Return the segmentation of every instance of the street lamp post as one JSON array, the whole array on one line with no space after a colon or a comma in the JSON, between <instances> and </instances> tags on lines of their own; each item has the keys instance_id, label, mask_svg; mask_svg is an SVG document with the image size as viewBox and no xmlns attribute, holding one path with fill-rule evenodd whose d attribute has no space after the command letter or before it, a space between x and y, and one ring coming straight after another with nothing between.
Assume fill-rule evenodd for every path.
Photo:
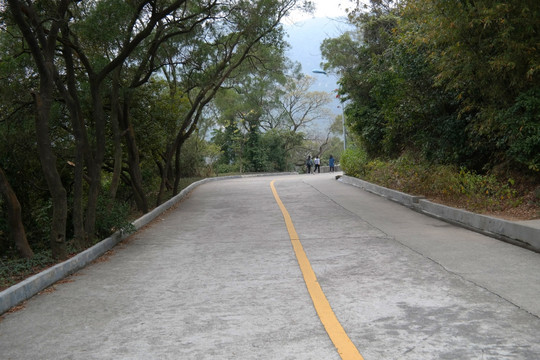
<instances>
[{"instance_id":1,"label":"street lamp post","mask_svg":"<svg viewBox=\"0 0 540 360\"><path fill-rule=\"evenodd\" d=\"M344 105L342 102L341 106L342 118L343 138L344 150L346 150L346 131L345 120ZM327 76L328 76L328 73L323 70L317 69L312 70L312 72L316 74L323 74Z\"/></svg>"},{"instance_id":2,"label":"street lamp post","mask_svg":"<svg viewBox=\"0 0 540 360\"><path fill-rule=\"evenodd\" d=\"M341 106L342 116L342 124L343 130L342 128L343 133L343 137L344 149L345 151L347 149L346 144L346 134L345 119L344 110L344 106L343 102Z\"/></svg>"}]
</instances>

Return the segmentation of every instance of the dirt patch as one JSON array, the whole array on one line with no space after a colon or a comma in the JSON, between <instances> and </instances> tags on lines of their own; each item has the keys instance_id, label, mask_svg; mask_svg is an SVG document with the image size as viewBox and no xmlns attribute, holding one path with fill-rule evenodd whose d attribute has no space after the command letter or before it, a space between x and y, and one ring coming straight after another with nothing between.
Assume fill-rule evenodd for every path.
<instances>
[{"instance_id":1,"label":"dirt patch","mask_svg":"<svg viewBox=\"0 0 540 360\"><path fill-rule=\"evenodd\" d=\"M515 207L512 207L501 210L472 209L466 201L458 199L443 199L435 197L428 197L426 199L435 203L452 207L484 215L498 218L511 221L517 221L534 220L540 218L539 208L528 202Z\"/></svg>"}]
</instances>

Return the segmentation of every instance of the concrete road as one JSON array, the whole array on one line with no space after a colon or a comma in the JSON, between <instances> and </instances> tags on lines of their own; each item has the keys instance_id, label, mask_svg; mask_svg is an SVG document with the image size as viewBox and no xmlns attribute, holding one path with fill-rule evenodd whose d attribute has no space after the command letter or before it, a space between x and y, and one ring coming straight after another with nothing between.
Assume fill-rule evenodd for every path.
<instances>
[{"instance_id":1,"label":"concrete road","mask_svg":"<svg viewBox=\"0 0 540 360\"><path fill-rule=\"evenodd\" d=\"M0 324L0 359L341 359L314 309L293 249L283 217L270 188L271 177L258 177L207 183L198 188L174 210L168 212L116 248L111 254L26 303L24 309L5 315ZM331 174L276 177L275 188L288 212L319 283L343 328L366 360L411 359L540 359L540 255L439 221L335 180Z\"/></svg>"}]
</instances>

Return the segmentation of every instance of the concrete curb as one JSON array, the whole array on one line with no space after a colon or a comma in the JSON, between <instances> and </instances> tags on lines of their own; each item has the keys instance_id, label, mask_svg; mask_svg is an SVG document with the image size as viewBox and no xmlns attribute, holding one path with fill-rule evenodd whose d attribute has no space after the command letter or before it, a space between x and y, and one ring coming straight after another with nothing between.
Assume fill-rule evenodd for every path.
<instances>
[{"instance_id":1,"label":"concrete curb","mask_svg":"<svg viewBox=\"0 0 540 360\"><path fill-rule=\"evenodd\" d=\"M28 299L58 281L83 268L132 234L124 234L119 231L114 234L82 252L67 260L30 277L21 282L10 287L0 293L0 315L20 303ZM292 175L298 173L267 173L263 174L255 174L228 176L211 178L207 178L193 183L184 189L177 195L161 205L133 222L135 229L138 230L148 224L158 216L179 202L197 187L208 182L239 178L266 176L275 176Z\"/></svg>"},{"instance_id":2,"label":"concrete curb","mask_svg":"<svg viewBox=\"0 0 540 360\"><path fill-rule=\"evenodd\" d=\"M471 212L431 202L420 196L414 196L373 184L357 178L344 175L339 179L344 183L358 187L377 195L385 197L417 211L440 219L478 232L540 253L540 229L525 224L492 217Z\"/></svg>"}]
</instances>

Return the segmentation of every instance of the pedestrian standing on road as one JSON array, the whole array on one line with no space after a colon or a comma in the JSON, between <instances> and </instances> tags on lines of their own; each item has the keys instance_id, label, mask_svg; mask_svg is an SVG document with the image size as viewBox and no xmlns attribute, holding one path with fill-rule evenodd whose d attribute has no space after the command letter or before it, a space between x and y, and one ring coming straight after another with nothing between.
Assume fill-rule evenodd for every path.
<instances>
[{"instance_id":1,"label":"pedestrian standing on road","mask_svg":"<svg viewBox=\"0 0 540 360\"><path fill-rule=\"evenodd\" d=\"M306 161L307 173L310 174L311 172L311 168L313 165L313 160L312 160L310 155L308 155L308 157Z\"/></svg>"},{"instance_id":2,"label":"pedestrian standing on road","mask_svg":"<svg viewBox=\"0 0 540 360\"><path fill-rule=\"evenodd\" d=\"M315 167L314 168L314 173L316 172L320 173L320 160L319 156L316 156L314 160Z\"/></svg>"},{"instance_id":3,"label":"pedestrian standing on road","mask_svg":"<svg viewBox=\"0 0 540 360\"><path fill-rule=\"evenodd\" d=\"M334 164L335 160L334 161L333 155L330 155L329 160L329 170L330 172L334 172L335 170Z\"/></svg>"}]
</instances>

